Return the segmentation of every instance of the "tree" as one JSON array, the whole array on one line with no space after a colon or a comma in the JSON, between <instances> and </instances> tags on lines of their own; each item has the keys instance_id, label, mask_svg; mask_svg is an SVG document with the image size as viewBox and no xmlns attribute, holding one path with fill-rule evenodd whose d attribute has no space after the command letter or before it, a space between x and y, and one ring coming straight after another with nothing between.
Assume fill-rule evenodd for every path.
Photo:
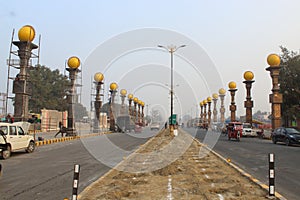
<instances>
[{"instance_id":1,"label":"tree","mask_svg":"<svg viewBox=\"0 0 300 200\"><path fill-rule=\"evenodd\" d=\"M29 101L29 108L32 112L39 113L41 109L45 108L50 109L56 110L63 111L67 109L67 104L65 96L65 91L69 83L68 78L60 73L58 69L51 71L48 67L37 65L37 66L29 70L29 75L31 83L32 91L31 97Z\"/></svg>"},{"instance_id":2,"label":"tree","mask_svg":"<svg viewBox=\"0 0 300 200\"><path fill-rule=\"evenodd\" d=\"M280 87L280 91L283 95L282 112L283 117L285 120L287 126L289 120L300 118L300 97L300 81L299 83L300 75L300 56L297 52L291 51L290 52L287 48L280 46L282 53L280 56L281 58L281 66L279 79Z\"/></svg>"}]
</instances>

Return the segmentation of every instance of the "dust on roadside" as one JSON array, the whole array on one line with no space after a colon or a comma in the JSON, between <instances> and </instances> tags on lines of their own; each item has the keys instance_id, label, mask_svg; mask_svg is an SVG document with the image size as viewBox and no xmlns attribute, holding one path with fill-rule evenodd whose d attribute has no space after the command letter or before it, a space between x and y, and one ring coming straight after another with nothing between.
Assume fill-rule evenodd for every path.
<instances>
[{"instance_id":1,"label":"dust on roadside","mask_svg":"<svg viewBox=\"0 0 300 200\"><path fill-rule=\"evenodd\" d=\"M94 183L80 195L80 200L121 199L182 199L206 199L210 200L217 199L224 199L229 200L233 199L246 200L255 200L267 199L268 192L252 182L213 154L208 151L206 156L199 157L201 145L189 135L183 131L179 131L179 135L174 138L170 137L168 130L164 130L140 148L137 152L133 154L114 169Z\"/></svg>"}]
</instances>

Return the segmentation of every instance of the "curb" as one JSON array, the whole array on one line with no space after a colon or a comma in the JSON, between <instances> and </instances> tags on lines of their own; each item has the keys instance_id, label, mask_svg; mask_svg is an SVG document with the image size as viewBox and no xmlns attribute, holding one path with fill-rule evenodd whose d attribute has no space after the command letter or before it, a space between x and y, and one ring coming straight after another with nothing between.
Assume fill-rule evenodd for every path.
<instances>
[{"instance_id":1,"label":"curb","mask_svg":"<svg viewBox=\"0 0 300 200\"><path fill-rule=\"evenodd\" d=\"M77 136L67 137L57 138L49 139L41 141L36 141L35 144L37 146L42 146L51 144L56 143L68 141L84 138L90 137L103 135L113 133L109 131L107 132L97 133L89 134L81 136Z\"/></svg>"},{"instance_id":2,"label":"curb","mask_svg":"<svg viewBox=\"0 0 300 200\"><path fill-rule=\"evenodd\" d=\"M200 142L198 139L194 138L193 137L194 141L196 141L211 152L218 157L224 162L235 169L236 170L242 175L249 179L249 180L253 182L259 186L263 189L267 190L267 192L269 188L268 186L257 179L253 177L253 176L246 172L242 169L240 168L236 165L232 163L227 161L227 159L226 159L222 156L210 148L206 145ZM280 200L288 200L280 194L281 193L275 192L275 197L279 199Z\"/></svg>"}]
</instances>

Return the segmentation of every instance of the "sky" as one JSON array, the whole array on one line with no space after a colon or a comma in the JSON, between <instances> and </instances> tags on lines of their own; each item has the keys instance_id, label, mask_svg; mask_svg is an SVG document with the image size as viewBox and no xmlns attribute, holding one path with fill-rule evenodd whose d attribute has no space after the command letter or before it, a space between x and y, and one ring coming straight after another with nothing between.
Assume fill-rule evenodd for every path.
<instances>
[{"instance_id":1,"label":"sky","mask_svg":"<svg viewBox=\"0 0 300 200\"><path fill-rule=\"evenodd\" d=\"M119 89L124 88L133 93L145 102L149 109L162 109L166 116L169 112L170 67L170 55L166 50L157 48L158 43L165 46L186 44L186 47L178 49L174 55L174 65L175 113L196 115L199 110L199 102L216 92L221 88L228 90L228 83L234 80L237 84L236 102L238 116L245 114L244 102L246 93L243 81L243 73L249 70L253 72L255 81L252 88L253 110L270 111L269 96L271 92L271 81L269 73L265 69L267 65L266 58L271 53L279 54L281 45L295 51L300 50L300 13L298 9L300 5L300 1L294 0L242 0L211 1L199 0L182 1L178 0L153 1L137 0L113 0L109 1L99 0L72 1L68 0L55 0L49 1L29 0L23 1L13 0L7 1L1 0L0 5L0 72L2 76L0 83L0 92L6 92L7 70L6 60L8 56L13 28L17 31L23 26L28 24L34 27L37 35L41 35L40 58L40 63L52 69L58 69L64 74L65 62L70 56L78 56L82 63L82 103L89 108L92 90L92 77L97 72L103 72L105 77L104 92L104 101L108 100L108 87L111 82L118 82ZM229 116L229 92L225 98L226 115ZM33 42L38 44L38 36ZM13 40L18 40L16 33Z\"/></svg>"}]
</instances>

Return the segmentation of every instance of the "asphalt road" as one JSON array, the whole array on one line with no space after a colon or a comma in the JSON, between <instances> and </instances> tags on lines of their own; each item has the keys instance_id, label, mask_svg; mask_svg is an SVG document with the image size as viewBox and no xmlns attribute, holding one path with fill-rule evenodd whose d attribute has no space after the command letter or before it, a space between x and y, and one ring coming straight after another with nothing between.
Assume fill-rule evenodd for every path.
<instances>
[{"instance_id":1,"label":"asphalt road","mask_svg":"<svg viewBox=\"0 0 300 200\"><path fill-rule=\"evenodd\" d=\"M232 162L251 175L267 185L268 185L268 153L275 153L275 189L286 198L292 200L299 199L300 193L300 156L300 146L287 146L283 144L274 144L269 140L264 140L256 138L241 138L241 142L233 141L235 140L228 141L227 136L221 135L218 139L216 144L212 149L226 158L230 158ZM196 138L203 142L206 135L205 131L201 130L196 132ZM195 129L184 129L189 132L195 134ZM219 135L216 132L215 135Z\"/></svg>"},{"instance_id":2,"label":"asphalt road","mask_svg":"<svg viewBox=\"0 0 300 200\"><path fill-rule=\"evenodd\" d=\"M118 163L122 160L122 156L129 154L149 139L149 133L144 135L139 133L138 137L132 137L126 134L116 133L106 135L87 138L83 140L75 140L38 147L31 155L23 152L12 153L12 157L7 160L0 160L4 169L3 174L0 178L0 200L40 200L38 199L48 200L70 198L72 193L73 175L74 164L80 164L79 192L104 174L111 168L106 165L114 165ZM103 158L105 163L107 160L114 161L104 164L98 161ZM106 148L108 143L116 148Z\"/></svg>"}]
</instances>

